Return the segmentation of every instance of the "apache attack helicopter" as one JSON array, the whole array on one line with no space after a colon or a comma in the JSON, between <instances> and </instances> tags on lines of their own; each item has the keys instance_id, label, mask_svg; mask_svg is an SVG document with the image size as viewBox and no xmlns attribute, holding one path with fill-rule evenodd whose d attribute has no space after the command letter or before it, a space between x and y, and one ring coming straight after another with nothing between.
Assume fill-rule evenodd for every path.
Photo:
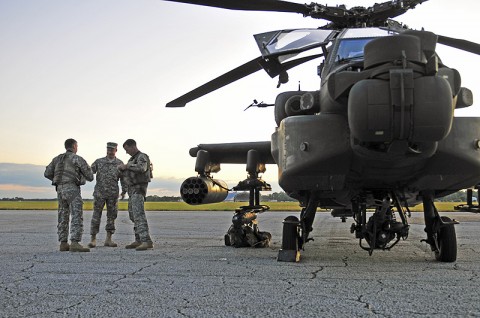
<instances>
[{"instance_id":1,"label":"apache attack helicopter","mask_svg":"<svg viewBox=\"0 0 480 318\"><path fill-rule=\"evenodd\" d=\"M426 240L438 261L455 262L457 254L455 220L440 215L435 206L434 199L478 184L480 180L480 118L454 118L454 109L471 106L473 102L472 92L461 85L461 78L458 71L443 64L435 49L438 43L480 55L480 45L469 41L446 37L429 32L412 30L391 19L428 0L396 0L365 7L326 6L314 3L304 4L272 0L168 0L176 2L236 10L270 11L299 13L305 16L330 21L325 25L316 29L281 30L254 35L262 55L168 103L166 107L183 107L189 102L257 71L263 69L273 78L278 76L279 85L288 81L288 70L308 61L319 59L320 88L316 91L289 91L280 93L272 105L254 102L253 107L273 106L277 126L270 141L216 144L201 144L190 150L190 155L196 158L195 170L198 175L185 180L180 189L183 200L191 205L223 202L229 190L225 182L213 178L212 174L220 171L220 164L246 164L247 178L232 189L238 191L249 191L249 205L236 210L230 228L225 236L225 244L233 246L267 246L271 238L270 233L258 231L257 214L269 209L260 203L260 191L271 190L270 185L261 179L266 164L277 164L279 185L290 196L298 200L302 209L299 218L291 215L284 220L281 249L278 255L278 261L299 261L299 252L309 240L317 208L332 209L332 216L354 218L351 231L360 242L360 246L371 254L376 249L389 249L408 236L409 206L423 202ZM320 53L295 58L298 54L317 48Z\"/></svg>"}]
</instances>

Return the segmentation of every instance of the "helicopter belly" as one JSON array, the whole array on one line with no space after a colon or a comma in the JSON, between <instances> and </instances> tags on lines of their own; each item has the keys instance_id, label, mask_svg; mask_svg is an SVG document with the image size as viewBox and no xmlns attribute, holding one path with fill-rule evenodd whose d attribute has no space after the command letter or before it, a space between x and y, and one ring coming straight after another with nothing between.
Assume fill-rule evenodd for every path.
<instances>
[{"instance_id":1,"label":"helicopter belly","mask_svg":"<svg viewBox=\"0 0 480 318\"><path fill-rule=\"evenodd\" d=\"M345 182L351 163L352 154L348 129L348 122L344 116L336 114L322 114L314 116L301 116L289 117L283 120L272 137L272 154L278 166L279 172L279 184L285 191L295 191L311 189L322 190L340 190L345 188Z\"/></svg>"}]
</instances>

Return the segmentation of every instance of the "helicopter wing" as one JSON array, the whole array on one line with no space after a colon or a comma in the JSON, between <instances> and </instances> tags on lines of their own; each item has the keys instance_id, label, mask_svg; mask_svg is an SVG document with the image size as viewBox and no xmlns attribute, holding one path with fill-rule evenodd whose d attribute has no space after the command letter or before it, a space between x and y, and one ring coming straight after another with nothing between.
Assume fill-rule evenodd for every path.
<instances>
[{"instance_id":1,"label":"helicopter wing","mask_svg":"<svg viewBox=\"0 0 480 318\"><path fill-rule=\"evenodd\" d=\"M190 149L189 153L193 157L197 157L198 150L204 150L209 152L211 161L217 163L230 163L237 164L246 163L248 151L253 149L259 153L259 161L266 164L274 164L275 162L271 153L271 141L261 141L259 142L227 143L219 144L201 144L196 147Z\"/></svg>"}]
</instances>

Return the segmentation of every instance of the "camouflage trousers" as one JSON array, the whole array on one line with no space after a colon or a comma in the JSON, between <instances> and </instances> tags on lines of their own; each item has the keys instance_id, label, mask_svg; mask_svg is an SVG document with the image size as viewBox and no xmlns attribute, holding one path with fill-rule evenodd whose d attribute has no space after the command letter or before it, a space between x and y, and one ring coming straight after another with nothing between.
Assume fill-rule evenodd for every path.
<instances>
[{"instance_id":1,"label":"camouflage trousers","mask_svg":"<svg viewBox=\"0 0 480 318\"><path fill-rule=\"evenodd\" d=\"M94 235L98 234L100 226L101 218L104 206L106 205L107 209L107 219L105 228L106 232L115 233L115 221L117 217L118 213L118 196L115 196L106 198L99 196L94 196L93 213L91 221L90 235Z\"/></svg>"},{"instance_id":2,"label":"camouflage trousers","mask_svg":"<svg viewBox=\"0 0 480 318\"><path fill-rule=\"evenodd\" d=\"M58 211L58 223L57 228L58 238L60 242L64 242L68 241L69 227L70 224L70 240L73 241L80 242L83 234L83 200L82 200L80 187L74 184L57 185ZM70 215L71 217L71 225L70 222Z\"/></svg>"},{"instance_id":3,"label":"camouflage trousers","mask_svg":"<svg viewBox=\"0 0 480 318\"><path fill-rule=\"evenodd\" d=\"M140 186L129 186L128 191L129 198L128 205L129 218L134 224L135 240L142 242L152 242L152 240L149 233L149 229L144 208L144 199L146 194L147 186Z\"/></svg>"}]
</instances>

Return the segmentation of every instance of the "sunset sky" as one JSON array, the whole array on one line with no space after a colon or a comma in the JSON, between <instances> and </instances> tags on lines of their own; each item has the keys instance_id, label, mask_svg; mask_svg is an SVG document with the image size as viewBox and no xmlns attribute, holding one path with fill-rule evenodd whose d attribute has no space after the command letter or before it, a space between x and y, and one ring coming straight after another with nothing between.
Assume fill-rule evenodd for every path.
<instances>
[{"instance_id":1,"label":"sunset sky","mask_svg":"<svg viewBox=\"0 0 480 318\"><path fill-rule=\"evenodd\" d=\"M304 18L298 14L247 12L226 10L154 0L0 0L0 105L1 109L0 142L0 197L53 198L55 193L48 180L43 178L43 170L53 157L64 151L63 143L66 138L75 138L79 144L79 154L90 163L105 155L107 141L120 143L118 157L126 162L129 157L120 146L128 138L135 139L140 150L149 154L154 166L155 179L148 194L177 195L180 184L185 178L194 175L194 159L188 155L188 150L200 143L212 143L269 140L275 126L272 108L253 108L243 111L254 99L271 103L279 92L298 89L299 80L303 90L319 89L319 79L315 72L319 61L311 62L289 73L290 82L276 89L277 81L261 71L195 101L180 109L166 109L166 103L211 79L260 55L252 34L281 29L323 26L326 21ZM395 19L415 29L425 28L438 34L480 42L478 13L480 2L473 0L461 1L431 0ZM480 83L478 79L480 56L440 46L438 51L444 63L459 70L462 76L462 84L473 91L475 100L480 98ZM246 176L245 166L223 165L217 178L226 180L230 188ZM263 178L276 187L277 170L275 166L268 166ZM456 112L457 116L480 116L480 109L477 102L473 107ZM342 1L348 7L361 5L370 6L376 1ZM92 184L84 190L84 197L91 197Z\"/></svg>"}]
</instances>

